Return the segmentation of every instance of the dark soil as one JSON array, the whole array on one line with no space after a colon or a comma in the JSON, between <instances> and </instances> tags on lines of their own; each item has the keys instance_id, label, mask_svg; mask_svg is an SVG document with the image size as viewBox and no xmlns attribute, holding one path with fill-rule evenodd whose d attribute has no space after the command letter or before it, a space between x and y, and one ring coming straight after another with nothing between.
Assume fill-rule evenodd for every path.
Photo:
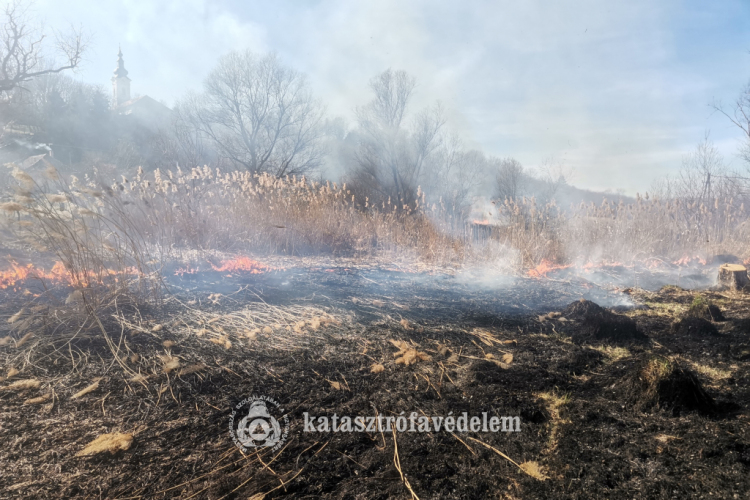
<instances>
[{"instance_id":1,"label":"dark soil","mask_svg":"<svg viewBox=\"0 0 750 500\"><path fill-rule=\"evenodd\" d=\"M710 321L716 321L718 322L726 320L720 308L716 305L706 301L702 298L695 300L688 310L686 314L687 317L695 317L704 319Z\"/></svg>"},{"instance_id":2,"label":"dark soil","mask_svg":"<svg viewBox=\"0 0 750 500\"><path fill-rule=\"evenodd\" d=\"M649 355L631 369L631 371L619 384L628 402L636 409L640 411L649 411L661 409L670 410L674 416L678 416L684 412L697 411L707 415L713 415L717 413L717 408L715 402L705 389L695 373L678 362L665 357Z\"/></svg>"},{"instance_id":3,"label":"dark soil","mask_svg":"<svg viewBox=\"0 0 750 500\"><path fill-rule=\"evenodd\" d=\"M710 304L706 309L706 312L703 317L712 321L725 321L726 319L723 314L720 308L714 304Z\"/></svg>"},{"instance_id":4,"label":"dark soil","mask_svg":"<svg viewBox=\"0 0 750 500\"><path fill-rule=\"evenodd\" d=\"M645 342L648 338L638 328L635 322L629 317L611 312L588 300L582 299L569 305L563 312L563 316L578 323L572 336L574 342L579 344L588 343L601 343L626 344L635 341Z\"/></svg>"},{"instance_id":5,"label":"dark soil","mask_svg":"<svg viewBox=\"0 0 750 500\"><path fill-rule=\"evenodd\" d=\"M719 335L717 328L712 323L705 319L694 317L687 317L674 322L671 327L672 334L683 336L693 336L702 337Z\"/></svg>"},{"instance_id":6,"label":"dark soil","mask_svg":"<svg viewBox=\"0 0 750 500\"><path fill-rule=\"evenodd\" d=\"M713 293L710 299L720 305L729 321L712 326L720 335L694 334L694 328L671 328L694 300L694 292L673 288L653 293L633 289L630 296L640 307L617 314L592 302L571 302L578 298L551 292L542 279L502 291L457 291L425 276L391 278L367 273L370 285L353 271L315 272L298 269L283 275L217 279L223 288L219 299L212 287L198 283L161 306L128 315L128 323L105 320L112 344L97 332L38 331L20 347L14 346L24 332L0 332L15 339L0 347L0 376L12 367L19 372L0 382L0 496L4 498L243 498L410 498L407 482L419 498L598 499L746 498L750 487L750 354L750 295ZM435 416L460 415L519 416L521 432L305 432L305 416L398 416L402 413ZM261 299L283 310L292 306L315 306L338 319L321 326L259 332L252 341L242 336L243 328L223 329L232 346L213 342L192 323L191 309L232 316ZM289 436L281 449L257 448L244 453L230 440L229 423L232 408L251 395L275 398L289 419ZM115 431L134 435L129 449L89 456L76 456L95 437ZM391 341L402 341L425 356L410 364L396 363L399 350ZM6 331L22 297L7 297L2 322ZM37 379L41 387L18 391L6 389L14 380ZM543 475L534 478L481 442L528 468L535 461ZM165 374L164 356L178 358L182 368ZM97 387L85 395L72 397L100 377ZM36 405L27 401L47 393L50 399ZM653 359L662 362L663 370L647 370ZM142 382L133 381L130 371L148 375ZM372 365L381 364L385 370L373 374ZM554 306L540 311L547 297ZM198 366L192 374L179 370Z\"/></svg>"},{"instance_id":7,"label":"dark soil","mask_svg":"<svg viewBox=\"0 0 750 500\"><path fill-rule=\"evenodd\" d=\"M581 375L595 369L603 363L606 357L599 351L589 348L580 348L574 350L553 364L554 370L572 375Z\"/></svg>"}]
</instances>

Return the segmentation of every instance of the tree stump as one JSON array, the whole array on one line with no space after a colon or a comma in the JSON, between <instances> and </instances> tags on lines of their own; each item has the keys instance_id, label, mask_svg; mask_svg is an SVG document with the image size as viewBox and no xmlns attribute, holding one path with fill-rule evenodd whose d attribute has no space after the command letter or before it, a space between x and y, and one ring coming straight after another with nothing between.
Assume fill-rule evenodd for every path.
<instances>
[{"instance_id":1,"label":"tree stump","mask_svg":"<svg viewBox=\"0 0 750 500\"><path fill-rule=\"evenodd\" d=\"M743 265L735 264L723 264L719 269L718 279L720 284L725 285L733 289L741 289L750 283L748 276L747 270Z\"/></svg>"}]
</instances>

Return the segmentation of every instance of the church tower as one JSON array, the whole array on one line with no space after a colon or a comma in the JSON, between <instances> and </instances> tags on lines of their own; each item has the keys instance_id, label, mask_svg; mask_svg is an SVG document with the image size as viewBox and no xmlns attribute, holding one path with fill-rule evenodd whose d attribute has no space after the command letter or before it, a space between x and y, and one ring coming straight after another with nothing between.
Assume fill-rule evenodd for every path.
<instances>
[{"instance_id":1,"label":"church tower","mask_svg":"<svg viewBox=\"0 0 750 500\"><path fill-rule=\"evenodd\" d=\"M128 72L124 67L123 55L121 49L119 49L118 54L117 67L112 78L113 88L113 108L117 108L124 103L130 100L130 80L127 76Z\"/></svg>"}]
</instances>

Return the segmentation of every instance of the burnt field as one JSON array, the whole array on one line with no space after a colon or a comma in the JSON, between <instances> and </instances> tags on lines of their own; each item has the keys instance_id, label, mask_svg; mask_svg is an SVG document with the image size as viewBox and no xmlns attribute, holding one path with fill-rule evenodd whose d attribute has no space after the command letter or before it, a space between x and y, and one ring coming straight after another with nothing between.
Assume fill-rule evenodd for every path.
<instances>
[{"instance_id":1,"label":"burnt field","mask_svg":"<svg viewBox=\"0 0 750 500\"><path fill-rule=\"evenodd\" d=\"M153 499L625 499L750 498L750 90L736 61L748 34L740 4L670 12L652 2L628 2L616 8L572 1L561 7L489 2L315 2L302 8L282 2L128 2L96 10L89 3L6 0L0 14L0 498Z\"/></svg>"},{"instance_id":2,"label":"burnt field","mask_svg":"<svg viewBox=\"0 0 750 500\"><path fill-rule=\"evenodd\" d=\"M335 261L281 266L258 273L217 271L169 272L163 300L147 305L119 303L100 316L103 331L63 328L62 311L76 307L75 299L28 304L22 288L4 294L0 395L0 488L5 498L87 497L110 498L743 498L750 489L750 296L743 292L674 287L627 288L627 269L606 270L619 289L562 273L536 278L489 276L485 273L428 272L390 264L367 266ZM400 416L429 416L519 416L520 432L446 431L305 432L306 413L312 416ZM288 418L288 434L279 447L238 448L229 432L232 409L252 395L273 398Z\"/></svg>"}]
</instances>

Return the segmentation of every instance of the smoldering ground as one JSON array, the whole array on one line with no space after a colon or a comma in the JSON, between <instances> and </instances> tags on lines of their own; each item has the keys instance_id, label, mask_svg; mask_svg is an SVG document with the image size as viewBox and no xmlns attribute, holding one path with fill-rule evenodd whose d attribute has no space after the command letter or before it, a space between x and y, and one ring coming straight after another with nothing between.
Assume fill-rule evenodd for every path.
<instances>
[{"instance_id":1,"label":"smoldering ground","mask_svg":"<svg viewBox=\"0 0 750 500\"><path fill-rule=\"evenodd\" d=\"M580 300L581 291L604 304L612 290L594 291L573 280L520 277L500 287L475 286L451 275L426 274L399 264L357 267L353 261L338 267L322 260L319 266L289 266L257 274L212 270L171 276L168 285L172 294L160 308L122 309L105 322L108 335L59 331L51 336L17 327L23 319L37 329L55 309L27 311L6 326L10 337L0 349L9 371L0 398L7 419L21 411L27 418L4 422L2 429L10 445L3 450L3 487L12 497L103 494L112 497L297 497L307 495L329 498L366 495L369 499L405 495L475 498L499 491L519 497L600 495L617 498L739 494L747 488L748 440L746 420L750 391L745 295L734 292L698 292L669 287L657 292L630 290L623 295L638 306L608 312ZM395 415L414 410L428 415L461 412L519 416L523 431L509 435L431 433L423 435L347 433L320 437L302 433L303 414ZM233 405L251 395L271 396L287 409L291 428L288 443L275 453L261 449L243 456L228 436L227 423ZM688 315L697 295L721 308L726 321L711 321L718 334L673 333L672 320ZM106 435L125 436L99 452L81 451L92 439ZM44 480L33 471L51 466ZM32 429L46 428L44 439Z\"/></svg>"}]
</instances>

